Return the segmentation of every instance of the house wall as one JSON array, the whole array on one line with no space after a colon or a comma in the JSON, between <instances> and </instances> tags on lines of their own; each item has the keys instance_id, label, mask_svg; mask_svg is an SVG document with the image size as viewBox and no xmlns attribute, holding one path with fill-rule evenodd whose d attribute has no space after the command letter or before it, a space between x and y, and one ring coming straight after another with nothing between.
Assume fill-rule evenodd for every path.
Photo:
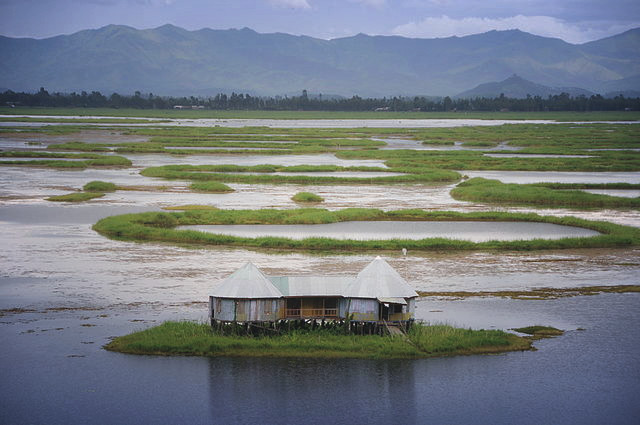
<instances>
[{"instance_id":1,"label":"house wall","mask_svg":"<svg viewBox=\"0 0 640 425\"><path fill-rule=\"evenodd\" d=\"M349 304L348 310L348 314L352 315L353 320L360 321L375 321L379 319L379 304L377 300L373 299L364 299L352 298L348 300Z\"/></svg>"}]
</instances>

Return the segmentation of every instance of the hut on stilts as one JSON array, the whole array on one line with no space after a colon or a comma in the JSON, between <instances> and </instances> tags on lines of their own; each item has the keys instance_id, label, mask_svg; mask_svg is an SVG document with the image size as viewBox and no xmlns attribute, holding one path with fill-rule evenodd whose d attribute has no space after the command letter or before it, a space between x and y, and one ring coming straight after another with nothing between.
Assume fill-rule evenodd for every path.
<instances>
[{"instance_id":1,"label":"hut on stilts","mask_svg":"<svg viewBox=\"0 0 640 425\"><path fill-rule=\"evenodd\" d=\"M228 330L256 333L278 332L282 329L306 327L340 326L352 333L384 333L394 328L407 329L414 320L415 302L418 295L398 273L382 257L377 257L356 276L266 276L256 266L249 262L214 287L209 298L209 314L213 328L221 331Z\"/></svg>"}]
</instances>

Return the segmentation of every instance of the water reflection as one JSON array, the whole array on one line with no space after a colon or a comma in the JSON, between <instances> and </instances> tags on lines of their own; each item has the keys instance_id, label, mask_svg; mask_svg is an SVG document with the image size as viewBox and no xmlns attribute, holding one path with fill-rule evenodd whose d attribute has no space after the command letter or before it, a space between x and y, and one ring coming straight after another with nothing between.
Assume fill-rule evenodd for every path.
<instances>
[{"instance_id":1,"label":"water reflection","mask_svg":"<svg viewBox=\"0 0 640 425\"><path fill-rule=\"evenodd\" d=\"M336 423L337 417L341 423L418 423L417 409L415 361L331 360L305 359L273 359L213 358L208 361L209 369L209 387L211 416L224 423L277 424L305 423L316 424Z\"/></svg>"}]
</instances>

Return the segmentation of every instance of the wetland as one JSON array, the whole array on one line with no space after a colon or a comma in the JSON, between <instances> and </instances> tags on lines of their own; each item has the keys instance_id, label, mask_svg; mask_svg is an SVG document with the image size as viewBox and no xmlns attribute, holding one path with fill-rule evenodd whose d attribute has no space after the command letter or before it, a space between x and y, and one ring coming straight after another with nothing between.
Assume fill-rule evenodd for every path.
<instances>
[{"instance_id":1,"label":"wetland","mask_svg":"<svg viewBox=\"0 0 640 425\"><path fill-rule=\"evenodd\" d=\"M279 183L226 182L235 192L220 193L191 192L192 178L168 179L140 174L143 169L168 165L303 166L380 167L388 170L434 168L437 161L374 146L331 147L326 152L277 155L250 152L234 154L117 153L132 162L129 166L68 169L7 165L0 168L0 222L4 242L0 250L0 331L5 347L0 353L4 419L8 422L88 423L98 415L120 424L135 416L146 422L242 423L303 421L321 423L329 410L354 422L514 423L632 423L638 414L638 380L639 302L640 250L634 243L591 247L579 245L592 238L574 238L562 249L542 245L526 251L512 248L459 250L410 248L406 258L398 246L382 252L387 260L422 296L417 303L416 318L427 323L508 332L533 325L546 325L565 330L564 336L533 342L536 350L495 355L420 359L354 359L131 356L101 349L116 337L148 329L167 321L207 322L206 299L212 284L250 261L271 275L355 274L377 254L365 250L335 249L314 251L225 245L193 245L160 240L143 243L105 237L91 229L98 221L114 217L165 214L163 208L186 207L175 218L212 215L258 217L243 210L295 211L301 208L291 198L303 190L323 197L322 212L312 212L315 218L349 214L344 209L371 209L360 214L382 218L402 209L451 218L450 212L498 217L502 214L539 214L601 232L614 229L630 241L640 227L640 213L634 209L543 207L458 200L449 194L459 180L439 183L411 182L388 184ZM483 127L435 128L350 128L343 122L337 130L325 129L326 121L307 131L297 121L289 128L197 127L164 125L163 129L112 124L38 127L36 131L11 131L7 125L0 134L0 147L6 151L48 151L49 144L80 141L112 147L122 143L148 143L152 137L199 138L204 131L226 138L263 140L266 133L282 141L297 138L365 138L457 142L491 142L493 146L472 146L471 154L481 157L502 143L546 155L584 155L587 149L626 149L622 151L589 151L588 155L614 152L617 156L567 158L571 166L549 162L541 172L542 162L560 158L499 158L495 169L476 170L455 165L467 155L447 158L447 171L462 171L461 176L493 178L505 183L639 184L637 124L586 124L535 128L525 123ZM117 191L81 203L47 202L46 198L80 190L93 180L115 184ZM611 159L611 169L603 171L601 164ZM339 170L343 172L383 172L379 170ZM491 405L491 415L477 415ZM168 229L144 225L155 232ZM638 190L589 188L583 190Z\"/></svg>"}]
</instances>

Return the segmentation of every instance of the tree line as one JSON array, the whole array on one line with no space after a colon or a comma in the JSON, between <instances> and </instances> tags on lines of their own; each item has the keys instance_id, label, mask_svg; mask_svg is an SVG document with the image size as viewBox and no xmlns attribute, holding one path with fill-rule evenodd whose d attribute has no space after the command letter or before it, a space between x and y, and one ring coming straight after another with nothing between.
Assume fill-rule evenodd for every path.
<instances>
[{"instance_id":1,"label":"tree line","mask_svg":"<svg viewBox=\"0 0 640 425\"><path fill-rule=\"evenodd\" d=\"M545 97L529 95L525 98L511 98L501 95L493 98L487 97L479 97L467 99L445 97L435 98L421 96L403 97L363 98L359 96L348 98L309 96L305 89L300 96L287 96L261 97L235 93L229 95L221 93L211 97L178 97L156 96L151 93L143 94L138 91L131 95L121 95L116 92L107 97L98 91L75 93L50 93L43 87L37 93L15 92L8 90L0 94L0 105L11 106L52 107L125 108L148 109L169 109L178 107L220 110L298 110L321 111L422 111L426 112L469 111L498 111L502 110L531 112L536 111L597 111L620 110L640 110L640 98L631 98L621 95L611 98L606 98L600 95L584 96L571 96L566 93Z\"/></svg>"}]
</instances>

